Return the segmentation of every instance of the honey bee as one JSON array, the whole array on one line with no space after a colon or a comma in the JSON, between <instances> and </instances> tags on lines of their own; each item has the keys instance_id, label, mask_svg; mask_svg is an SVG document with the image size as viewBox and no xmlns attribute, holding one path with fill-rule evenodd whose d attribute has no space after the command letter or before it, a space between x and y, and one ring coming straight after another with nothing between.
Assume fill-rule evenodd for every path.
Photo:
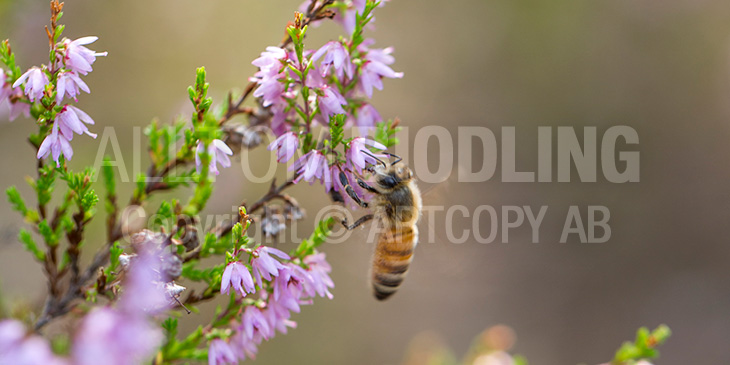
<instances>
[{"instance_id":1,"label":"honey bee","mask_svg":"<svg viewBox=\"0 0 730 365\"><path fill-rule=\"evenodd\" d=\"M414 250L418 242L418 232L417 223L420 217L422 205L421 194L414 180L413 172L401 160L398 156L387 154L397 159L389 165L372 155L368 154L380 163L368 169L375 178L372 186L356 175L358 185L374 195L370 202L363 202L355 192L344 173L340 171L339 178L347 193L356 203L365 208L371 208L372 214L365 215L349 226L345 219L341 222L349 231L370 220L374 220L378 225L377 244L374 252L371 273L371 279L374 295L379 300L384 300L396 292L402 283L413 259Z\"/></svg>"}]
</instances>

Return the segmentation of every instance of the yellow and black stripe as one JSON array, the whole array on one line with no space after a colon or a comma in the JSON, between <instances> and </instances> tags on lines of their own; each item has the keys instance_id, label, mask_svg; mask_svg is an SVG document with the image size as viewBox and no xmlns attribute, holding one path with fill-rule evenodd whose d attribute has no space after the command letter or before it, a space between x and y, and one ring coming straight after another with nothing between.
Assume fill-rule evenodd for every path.
<instances>
[{"instance_id":1,"label":"yellow and black stripe","mask_svg":"<svg viewBox=\"0 0 730 365\"><path fill-rule=\"evenodd\" d=\"M413 259L413 253L417 243L418 237L418 229L414 226L393 228L380 234L378 240L373 260L372 275L372 283L375 297L379 300L383 300L395 293L404 280L410 264Z\"/></svg>"}]
</instances>

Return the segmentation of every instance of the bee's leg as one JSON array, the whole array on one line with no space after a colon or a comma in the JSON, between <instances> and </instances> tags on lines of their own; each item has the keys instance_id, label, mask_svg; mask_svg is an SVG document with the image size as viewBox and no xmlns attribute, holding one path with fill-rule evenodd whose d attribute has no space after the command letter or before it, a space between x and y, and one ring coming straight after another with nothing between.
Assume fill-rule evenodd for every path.
<instances>
[{"instance_id":1,"label":"bee's leg","mask_svg":"<svg viewBox=\"0 0 730 365\"><path fill-rule=\"evenodd\" d=\"M380 194L379 191L374 188L361 179L362 178L357 177L356 180L358 183L358 185L369 192L376 194Z\"/></svg>"},{"instance_id":2,"label":"bee's leg","mask_svg":"<svg viewBox=\"0 0 730 365\"><path fill-rule=\"evenodd\" d=\"M341 184L343 185L347 194L359 205L364 208L368 208L368 203L361 200L359 196L357 195L347 179L345 174L342 172L340 172L339 176Z\"/></svg>"},{"instance_id":3,"label":"bee's leg","mask_svg":"<svg viewBox=\"0 0 730 365\"><path fill-rule=\"evenodd\" d=\"M348 225L346 219L343 219L341 222L343 225L347 230L351 230L370 220L374 217L372 214L368 214L363 216L356 221L351 225Z\"/></svg>"}]
</instances>

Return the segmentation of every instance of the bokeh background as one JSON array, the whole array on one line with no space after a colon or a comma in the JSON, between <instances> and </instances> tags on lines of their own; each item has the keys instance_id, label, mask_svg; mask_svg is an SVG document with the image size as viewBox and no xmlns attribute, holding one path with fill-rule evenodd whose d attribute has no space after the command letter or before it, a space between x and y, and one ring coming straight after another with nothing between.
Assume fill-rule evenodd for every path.
<instances>
[{"instance_id":1,"label":"bokeh background","mask_svg":"<svg viewBox=\"0 0 730 365\"><path fill-rule=\"evenodd\" d=\"M662 349L659 364L730 364L730 304L728 227L730 206L730 2L719 0L616 0L393 1L377 12L377 29L368 33L382 46L395 46L395 70L406 72L403 80L389 80L373 101L385 118L399 117L412 132L429 125L443 125L455 137L459 126L487 126L499 137L501 126L516 126L518 170L537 171L537 126L598 126L599 136L611 125L630 125L639 133L640 145L618 147L641 152L641 182L611 185L600 175L597 183L501 183L499 172L485 183L460 183L454 179L427 188L426 205L464 205L473 211L478 205L549 205L538 243L532 243L529 226L512 231L508 243L478 244L472 239L460 245L447 242L443 212L436 216L437 242L420 244L407 281L398 294L385 303L375 302L366 283L372 247L359 238L323 248L333 266L334 300L320 300L294 317L300 327L261 346L258 364L305 363L396 364L403 362L412 339L427 330L458 355L464 354L472 338L486 328L500 323L511 326L518 335L514 351L526 356L532 364L594 364L609 360L621 342L632 337L639 326L670 325L674 334ZM255 70L250 63L266 46L278 44L299 0L119 1L68 0L65 9L66 37L100 36L92 49L109 51L109 57L99 60L86 80L93 92L80 98L80 106L97 121L96 132L112 125L130 160L133 131L155 117L167 122L188 111L186 87L193 82L195 67L206 65L213 97L220 101L229 88L242 88ZM22 222L4 200L0 205L0 288L9 308L24 306L38 311L46 291L41 269L14 239ZM26 67L46 60L48 10L46 1L0 0L0 38L10 38L20 65ZM34 174L34 153L24 140L35 125L26 119L0 125L0 186L17 185L28 196L23 176ZM606 205L611 211L612 238L603 244L558 243L565 216L570 205ZM229 213L242 199L255 200L268 186L246 182L239 167L223 171L208 211ZM321 188L303 185L291 191L311 213L325 202ZM95 161L97 141L79 137L72 165L77 168ZM340 35L339 26L327 24L310 32L309 47L315 48ZM247 157L255 169L266 170L269 153L260 147ZM212 303L202 313L185 319L187 329L206 321ZM454 220L455 233L471 226L471 219ZM431 160L439 160L438 146L434 142L426 152ZM306 233L312 228L314 213L298 227ZM476 163L480 163L484 151L475 147ZM64 324L47 329L62 332ZM415 132L400 137L413 141ZM102 233L101 221L92 232ZM127 183L121 193L132 191Z\"/></svg>"}]
</instances>

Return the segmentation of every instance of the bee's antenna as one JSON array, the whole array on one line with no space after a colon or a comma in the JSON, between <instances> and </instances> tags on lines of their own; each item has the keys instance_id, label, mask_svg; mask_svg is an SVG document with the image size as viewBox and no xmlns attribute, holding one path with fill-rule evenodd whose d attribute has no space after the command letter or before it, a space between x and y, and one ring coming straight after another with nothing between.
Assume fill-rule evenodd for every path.
<instances>
[{"instance_id":1,"label":"bee's antenna","mask_svg":"<svg viewBox=\"0 0 730 365\"><path fill-rule=\"evenodd\" d=\"M381 160L371 153L365 150L361 150L361 152L373 158L379 162L384 168L387 168L387 166L384 161Z\"/></svg>"},{"instance_id":2,"label":"bee's antenna","mask_svg":"<svg viewBox=\"0 0 730 365\"><path fill-rule=\"evenodd\" d=\"M402 158L394 154L388 152L384 152L384 154L388 155L396 159L395 161L391 163L391 167L392 166L402 161Z\"/></svg>"}]
</instances>

